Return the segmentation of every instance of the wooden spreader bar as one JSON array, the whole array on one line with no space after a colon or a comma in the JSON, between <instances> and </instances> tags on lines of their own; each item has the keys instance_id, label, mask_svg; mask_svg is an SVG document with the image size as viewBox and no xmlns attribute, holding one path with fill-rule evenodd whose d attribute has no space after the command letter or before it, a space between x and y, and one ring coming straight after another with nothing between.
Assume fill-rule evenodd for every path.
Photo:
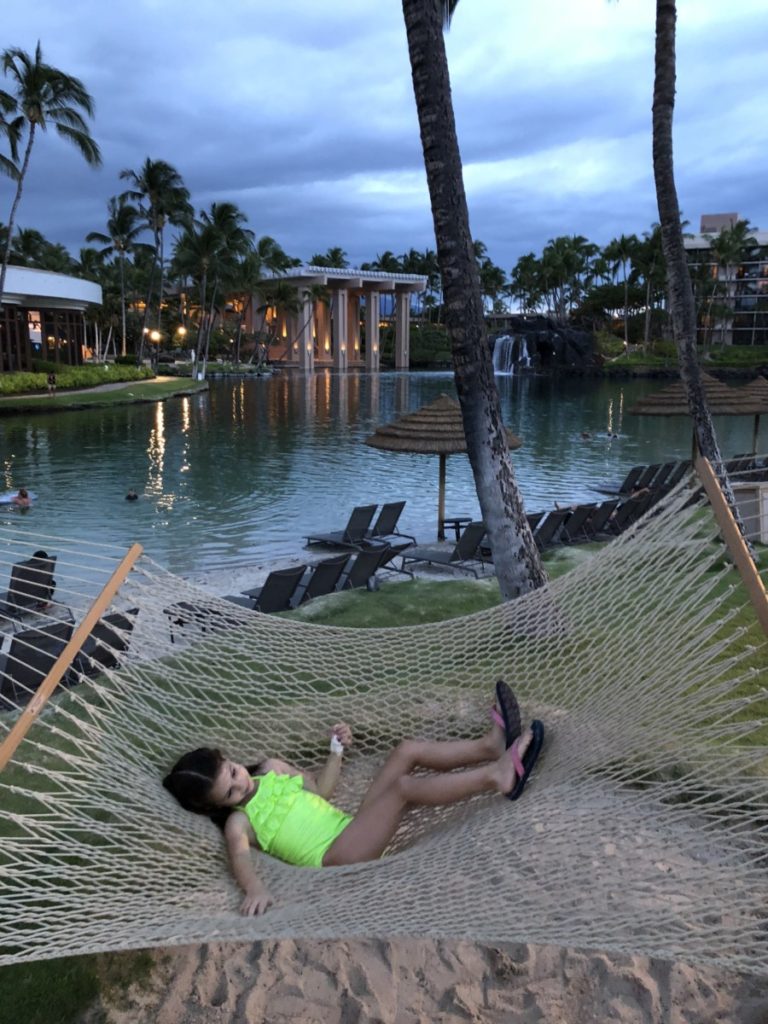
<instances>
[{"instance_id":1,"label":"wooden spreader bar","mask_svg":"<svg viewBox=\"0 0 768 1024\"><path fill-rule=\"evenodd\" d=\"M744 538L734 517L710 463L705 457L699 455L695 460L695 469L703 485L731 557L742 578L753 606L764 632L768 635L768 598L765 587L752 558Z\"/></svg>"},{"instance_id":2,"label":"wooden spreader bar","mask_svg":"<svg viewBox=\"0 0 768 1024\"><path fill-rule=\"evenodd\" d=\"M22 712L0 747L0 772L4 769L35 720L42 710L99 619L108 607L133 566L143 552L143 547L134 543L115 569L112 575L85 615L35 694Z\"/></svg>"}]
</instances>

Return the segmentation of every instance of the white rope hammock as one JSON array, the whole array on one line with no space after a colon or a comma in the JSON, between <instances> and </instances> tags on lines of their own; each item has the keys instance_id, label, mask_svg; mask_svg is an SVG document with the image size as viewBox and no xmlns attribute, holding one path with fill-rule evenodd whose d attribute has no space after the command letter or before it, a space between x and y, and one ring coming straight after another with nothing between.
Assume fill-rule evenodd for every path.
<instances>
[{"instance_id":1,"label":"white rope hammock","mask_svg":"<svg viewBox=\"0 0 768 1024\"><path fill-rule=\"evenodd\" d=\"M765 643L745 644L745 635L760 637L744 588L725 552L707 500L695 481L684 483L630 531L541 591L476 615L426 626L382 630L323 627L251 612L208 594L141 556L108 605L91 616L80 655L0 775L0 964L88 952L262 937L438 937L559 944L657 956L768 974L768 792L763 679ZM209 743L248 763L264 751L313 769L322 762L326 726L344 717L356 733L336 802L352 811L389 748L402 737L455 738L484 732L495 680L503 676L516 690L526 715L545 720L547 744L523 799L514 804L489 795L449 809L419 810L408 817L386 856L379 862L319 871L293 868L259 854L259 870L277 902L264 917L243 919L220 833L209 821L184 812L161 787L161 776L183 751ZM80 623L125 553L3 526L0 530L0 580L38 549L55 560L53 603L33 620L62 646L70 618ZM40 681L39 644L10 646L27 627L7 610L0 741L24 718L23 706Z\"/></svg>"}]
</instances>

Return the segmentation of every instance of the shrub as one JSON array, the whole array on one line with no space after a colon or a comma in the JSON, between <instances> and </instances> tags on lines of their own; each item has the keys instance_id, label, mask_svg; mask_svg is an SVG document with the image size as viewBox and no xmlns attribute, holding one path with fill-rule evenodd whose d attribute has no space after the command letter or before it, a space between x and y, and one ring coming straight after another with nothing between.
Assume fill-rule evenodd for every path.
<instances>
[{"instance_id":1,"label":"shrub","mask_svg":"<svg viewBox=\"0 0 768 1024\"><path fill-rule=\"evenodd\" d=\"M154 374L151 369L144 367L138 368L134 366L110 366L106 363L86 366L70 366L54 368L57 378L58 390L89 388L106 383L130 382L152 378ZM47 386L47 373L43 372L0 373L0 395L24 394L36 391L45 391Z\"/></svg>"},{"instance_id":2,"label":"shrub","mask_svg":"<svg viewBox=\"0 0 768 1024\"><path fill-rule=\"evenodd\" d=\"M605 357L614 358L624 353L625 349L623 340L608 330L602 330L595 333L595 347L599 354Z\"/></svg>"}]
</instances>

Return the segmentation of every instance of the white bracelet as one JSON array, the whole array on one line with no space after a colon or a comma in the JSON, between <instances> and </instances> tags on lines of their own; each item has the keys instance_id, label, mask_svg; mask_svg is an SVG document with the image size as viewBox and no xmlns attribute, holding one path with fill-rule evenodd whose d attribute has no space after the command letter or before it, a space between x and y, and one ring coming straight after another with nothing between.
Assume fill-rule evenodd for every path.
<instances>
[{"instance_id":1,"label":"white bracelet","mask_svg":"<svg viewBox=\"0 0 768 1024\"><path fill-rule=\"evenodd\" d=\"M330 752L334 754L342 755L344 751L344 746L335 734L332 734L330 742Z\"/></svg>"}]
</instances>

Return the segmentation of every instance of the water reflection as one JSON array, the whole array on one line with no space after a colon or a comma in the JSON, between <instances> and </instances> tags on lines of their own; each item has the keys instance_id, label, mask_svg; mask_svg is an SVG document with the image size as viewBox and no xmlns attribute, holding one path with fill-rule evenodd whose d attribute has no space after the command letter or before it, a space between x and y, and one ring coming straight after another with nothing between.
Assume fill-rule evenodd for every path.
<instances>
[{"instance_id":1,"label":"water reflection","mask_svg":"<svg viewBox=\"0 0 768 1024\"><path fill-rule=\"evenodd\" d=\"M362 443L376 427L433 400L442 392L454 393L452 374L335 374L325 370L313 375L288 374L247 381L213 382L210 392L163 403L74 412L66 415L0 420L3 489L29 485L40 497L21 526L32 531L90 536L96 523L104 543L140 541L157 560L177 571L290 557L301 551L301 538L317 528L337 528L355 504L407 500L402 528L426 540L433 537L438 474L433 457L375 451ZM632 464L690 457L690 429L687 418L635 417L625 412L637 399L660 386L654 381L559 381L521 376L497 378L505 424L525 441L512 460L528 510L597 497L595 483L621 477ZM446 511L478 514L469 460L459 455L449 461ZM752 418L717 418L716 425L725 455L749 449ZM130 485L146 491L143 501L130 503L123 499Z\"/></svg>"}]
</instances>

